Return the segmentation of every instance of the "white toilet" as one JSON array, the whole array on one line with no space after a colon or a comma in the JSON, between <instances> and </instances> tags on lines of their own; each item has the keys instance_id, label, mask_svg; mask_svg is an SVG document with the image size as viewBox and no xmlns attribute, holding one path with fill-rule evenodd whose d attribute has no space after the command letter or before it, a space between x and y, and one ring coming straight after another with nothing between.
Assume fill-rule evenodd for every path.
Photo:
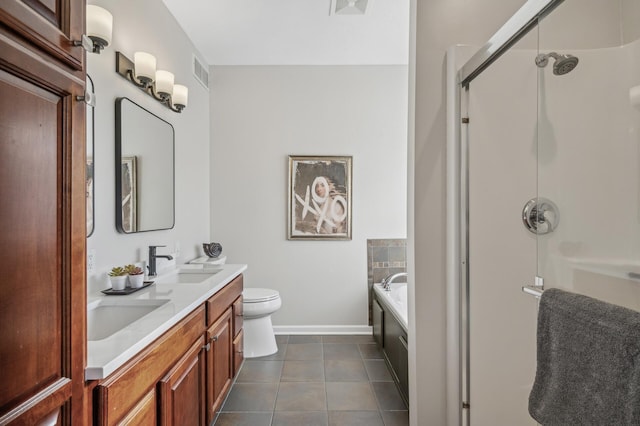
<instances>
[{"instance_id":1,"label":"white toilet","mask_svg":"<svg viewBox=\"0 0 640 426\"><path fill-rule=\"evenodd\" d=\"M270 289L260 288L246 288L243 290L244 338L244 358L252 358L270 355L278 351L271 320L271 314L277 311L281 306L281 299L278 291Z\"/></svg>"}]
</instances>

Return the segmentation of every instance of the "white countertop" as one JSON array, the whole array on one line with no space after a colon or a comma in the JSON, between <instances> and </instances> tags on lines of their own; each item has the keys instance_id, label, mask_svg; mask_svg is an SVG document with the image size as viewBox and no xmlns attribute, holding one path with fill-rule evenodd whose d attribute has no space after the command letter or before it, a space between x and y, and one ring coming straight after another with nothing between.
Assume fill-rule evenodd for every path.
<instances>
[{"instance_id":1,"label":"white countertop","mask_svg":"<svg viewBox=\"0 0 640 426\"><path fill-rule=\"evenodd\" d=\"M103 340L87 341L87 365L85 369L85 379L89 380L106 378L112 373L176 324L222 288L234 278L247 269L247 265L241 264L227 264L218 266L223 269L201 284L164 284L156 283L146 288L129 295L121 296L105 295L89 297L88 304L107 298L111 304L135 300L169 300L168 302Z\"/></svg>"}]
</instances>

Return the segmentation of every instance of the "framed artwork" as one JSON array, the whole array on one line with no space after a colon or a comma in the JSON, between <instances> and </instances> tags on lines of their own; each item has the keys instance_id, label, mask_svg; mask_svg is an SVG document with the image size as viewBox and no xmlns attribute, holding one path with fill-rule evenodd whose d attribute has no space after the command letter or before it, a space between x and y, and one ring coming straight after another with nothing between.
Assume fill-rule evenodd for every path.
<instances>
[{"instance_id":1,"label":"framed artwork","mask_svg":"<svg viewBox=\"0 0 640 426\"><path fill-rule=\"evenodd\" d=\"M122 196L121 200L122 206L122 225L124 232L137 232L137 173L136 166L137 160L136 156L130 156L128 157L122 157L121 166L121 182L122 186L121 191Z\"/></svg>"},{"instance_id":2,"label":"framed artwork","mask_svg":"<svg viewBox=\"0 0 640 426\"><path fill-rule=\"evenodd\" d=\"M289 156L288 215L288 228L287 239L292 240L302 239L323 240L351 240L352 216L351 206L352 202L351 192L352 156Z\"/></svg>"}]
</instances>

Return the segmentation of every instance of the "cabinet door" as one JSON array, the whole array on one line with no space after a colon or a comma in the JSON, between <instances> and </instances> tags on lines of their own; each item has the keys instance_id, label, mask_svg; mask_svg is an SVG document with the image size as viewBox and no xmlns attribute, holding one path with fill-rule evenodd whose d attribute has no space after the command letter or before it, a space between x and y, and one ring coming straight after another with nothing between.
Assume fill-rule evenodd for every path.
<instances>
[{"instance_id":1,"label":"cabinet door","mask_svg":"<svg viewBox=\"0 0 640 426\"><path fill-rule=\"evenodd\" d=\"M83 47L73 45L73 40L80 40L84 30L84 1L72 0L1 0L0 5L0 21L10 28L17 34L42 51L52 56L71 68L78 70L83 69Z\"/></svg>"},{"instance_id":2,"label":"cabinet door","mask_svg":"<svg viewBox=\"0 0 640 426\"><path fill-rule=\"evenodd\" d=\"M207 331L207 337L210 347L207 353L207 423L211 423L217 411L222 403L231 384L233 376L232 329L232 309L229 307Z\"/></svg>"},{"instance_id":3,"label":"cabinet door","mask_svg":"<svg viewBox=\"0 0 640 426\"><path fill-rule=\"evenodd\" d=\"M159 383L160 413L160 425L173 425L196 426L205 424L205 407L204 403L205 391L205 361L203 343L203 338L199 338L188 351Z\"/></svg>"},{"instance_id":4,"label":"cabinet door","mask_svg":"<svg viewBox=\"0 0 640 426\"><path fill-rule=\"evenodd\" d=\"M3 243L0 247L0 358L2 366L2 384L0 388L0 423L38 424L42 419L59 418L62 423L82 422L82 396L84 380L84 345L86 321L85 256L85 222L84 145L84 105L74 99L84 91L84 78L77 78L37 55L0 25L0 233ZM17 2L1 1L2 8ZM76 415L72 420L72 409Z\"/></svg>"},{"instance_id":5,"label":"cabinet door","mask_svg":"<svg viewBox=\"0 0 640 426\"><path fill-rule=\"evenodd\" d=\"M157 417L156 415L157 411L156 394L155 389L151 389L125 417L125 418L116 425L121 426L155 426L157 423Z\"/></svg>"},{"instance_id":6,"label":"cabinet door","mask_svg":"<svg viewBox=\"0 0 640 426\"><path fill-rule=\"evenodd\" d=\"M374 299L372 303L372 315L373 335L374 339L381 349L384 345L383 332L383 323L384 311L376 299Z\"/></svg>"}]
</instances>

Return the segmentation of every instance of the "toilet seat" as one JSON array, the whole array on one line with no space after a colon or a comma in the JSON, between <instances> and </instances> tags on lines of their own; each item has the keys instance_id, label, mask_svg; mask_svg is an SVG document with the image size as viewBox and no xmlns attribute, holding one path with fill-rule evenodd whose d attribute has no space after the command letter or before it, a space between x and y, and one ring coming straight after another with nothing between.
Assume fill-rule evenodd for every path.
<instances>
[{"instance_id":1,"label":"toilet seat","mask_svg":"<svg viewBox=\"0 0 640 426\"><path fill-rule=\"evenodd\" d=\"M245 288L243 291L243 303L259 303L271 301L279 298L280 296L278 291L270 289L262 288Z\"/></svg>"}]
</instances>

